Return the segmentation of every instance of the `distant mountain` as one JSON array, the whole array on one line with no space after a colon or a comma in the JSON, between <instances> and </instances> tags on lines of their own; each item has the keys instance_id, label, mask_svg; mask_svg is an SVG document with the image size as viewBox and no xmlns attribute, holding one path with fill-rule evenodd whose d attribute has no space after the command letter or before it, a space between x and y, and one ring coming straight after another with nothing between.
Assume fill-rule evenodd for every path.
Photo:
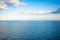
<instances>
[{"instance_id":1,"label":"distant mountain","mask_svg":"<svg viewBox=\"0 0 60 40\"><path fill-rule=\"evenodd\" d=\"M60 9L59 7L56 11L50 13L60 13Z\"/></svg>"}]
</instances>

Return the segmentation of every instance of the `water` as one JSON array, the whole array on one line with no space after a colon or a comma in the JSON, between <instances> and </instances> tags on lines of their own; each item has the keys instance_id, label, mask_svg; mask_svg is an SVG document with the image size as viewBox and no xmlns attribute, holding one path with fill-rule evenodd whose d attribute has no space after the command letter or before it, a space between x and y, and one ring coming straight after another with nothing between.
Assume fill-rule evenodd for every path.
<instances>
[{"instance_id":1,"label":"water","mask_svg":"<svg viewBox=\"0 0 60 40\"><path fill-rule=\"evenodd\" d=\"M0 21L0 40L60 40L60 21Z\"/></svg>"}]
</instances>

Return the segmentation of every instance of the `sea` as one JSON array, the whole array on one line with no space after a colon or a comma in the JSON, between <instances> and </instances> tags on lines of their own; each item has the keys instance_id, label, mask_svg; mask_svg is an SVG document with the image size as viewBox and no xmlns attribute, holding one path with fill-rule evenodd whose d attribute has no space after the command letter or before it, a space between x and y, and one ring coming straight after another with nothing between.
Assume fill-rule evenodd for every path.
<instances>
[{"instance_id":1,"label":"sea","mask_svg":"<svg viewBox=\"0 0 60 40\"><path fill-rule=\"evenodd\" d=\"M35 21L37 20L33 21L16 21L12 20L6 21L1 21L0 19L0 40L60 40L60 21L52 20L54 21L50 20L48 20L42 21L44 20L40 21Z\"/></svg>"}]
</instances>

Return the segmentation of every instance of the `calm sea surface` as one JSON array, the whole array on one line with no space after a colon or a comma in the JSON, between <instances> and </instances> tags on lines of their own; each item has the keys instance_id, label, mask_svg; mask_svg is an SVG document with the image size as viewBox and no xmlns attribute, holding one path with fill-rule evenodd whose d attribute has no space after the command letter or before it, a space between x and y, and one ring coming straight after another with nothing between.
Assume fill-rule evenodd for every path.
<instances>
[{"instance_id":1,"label":"calm sea surface","mask_svg":"<svg viewBox=\"0 0 60 40\"><path fill-rule=\"evenodd\" d=\"M0 40L60 40L60 21L0 21Z\"/></svg>"}]
</instances>

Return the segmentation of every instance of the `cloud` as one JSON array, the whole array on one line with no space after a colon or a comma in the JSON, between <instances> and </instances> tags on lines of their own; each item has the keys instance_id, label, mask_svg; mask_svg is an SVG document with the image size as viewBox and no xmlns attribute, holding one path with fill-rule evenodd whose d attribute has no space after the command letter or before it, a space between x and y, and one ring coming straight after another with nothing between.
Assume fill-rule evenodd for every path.
<instances>
[{"instance_id":1,"label":"cloud","mask_svg":"<svg viewBox=\"0 0 60 40\"><path fill-rule=\"evenodd\" d=\"M48 14L52 11L30 11L24 10L20 10L20 13L25 14L34 14L32 15L39 14L37 15L41 14L39 15L44 14Z\"/></svg>"},{"instance_id":2,"label":"cloud","mask_svg":"<svg viewBox=\"0 0 60 40\"><path fill-rule=\"evenodd\" d=\"M60 13L60 9L59 7L56 11L50 13Z\"/></svg>"},{"instance_id":3,"label":"cloud","mask_svg":"<svg viewBox=\"0 0 60 40\"><path fill-rule=\"evenodd\" d=\"M7 9L9 7L7 7L9 3L10 4L11 4L15 7L26 5L27 4L23 2L23 3L19 1L21 0L0 0L0 9ZM8 4L6 4L7 2Z\"/></svg>"},{"instance_id":4,"label":"cloud","mask_svg":"<svg viewBox=\"0 0 60 40\"><path fill-rule=\"evenodd\" d=\"M42 13L40 14L40 12L39 13L40 15L36 15L37 13L32 11L22 10L21 11L17 11L16 10L11 12L5 13L4 14L0 15L0 20L60 20L60 14L52 14L52 13L48 13L46 14L46 13ZM20 12L21 13L22 12L22 14L20 14L16 12ZM41 15L41 14L45 14L45 15ZM50 12L49 10L48 12ZM36 13L36 14L35 13ZM33 15L32 15L33 14Z\"/></svg>"},{"instance_id":5,"label":"cloud","mask_svg":"<svg viewBox=\"0 0 60 40\"><path fill-rule=\"evenodd\" d=\"M17 7L17 6L21 5L20 4L19 0L7 0L7 1Z\"/></svg>"},{"instance_id":6,"label":"cloud","mask_svg":"<svg viewBox=\"0 0 60 40\"><path fill-rule=\"evenodd\" d=\"M7 5L2 1L0 3L0 10L4 9L8 9Z\"/></svg>"}]
</instances>

